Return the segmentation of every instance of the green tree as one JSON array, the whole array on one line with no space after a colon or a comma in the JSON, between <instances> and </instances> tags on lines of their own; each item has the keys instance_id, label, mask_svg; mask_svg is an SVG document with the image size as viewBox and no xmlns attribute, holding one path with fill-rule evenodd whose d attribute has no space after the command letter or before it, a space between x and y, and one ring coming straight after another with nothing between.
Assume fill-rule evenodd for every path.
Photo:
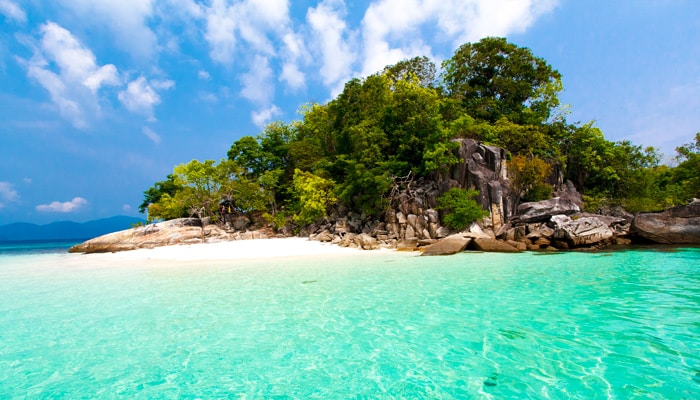
<instances>
[{"instance_id":1,"label":"green tree","mask_svg":"<svg viewBox=\"0 0 700 400\"><path fill-rule=\"evenodd\" d=\"M165 195L172 197L183 188L175 182L175 177L173 174L169 174L166 180L157 182L150 188L145 191L143 202L139 205L138 209L140 213L145 213L148 209L150 205L159 202L162 197Z\"/></svg>"},{"instance_id":2,"label":"green tree","mask_svg":"<svg viewBox=\"0 0 700 400\"><path fill-rule=\"evenodd\" d=\"M394 83L401 81L411 81L415 80L421 86L425 88L436 87L436 65L425 56L422 56L400 61L393 65L385 67L381 74L388 76L390 80Z\"/></svg>"},{"instance_id":3,"label":"green tree","mask_svg":"<svg viewBox=\"0 0 700 400\"><path fill-rule=\"evenodd\" d=\"M550 198L552 191L552 186L548 185L546 181L551 172L552 168L546 161L534 156L529 157L520 155L515 155L508 163L511 186L511 192L513 195L513 208L516 210L521 198L527 201L537 201Z\"/></svg>"},{"instance_id":4,"label":"green tree","mask_svg":"<svg viewBox=\"0 0 700 400\"><path fill-rule=\"evenodd\" d=\"M482 209L478 203L474 199L479 193L474 190L467 190L459 188L452 188L440 196L437 200L438 204L437 209L443 212L443 222L452 229L461 231L480 218L488 216L488 212Z\"/></svg>"},{"instance_id":5,"label":"green tree","mask_svg":"<svg viewBox=\"0 0 700 400\"><path fill-rule=\"evenodd\" d=\"M327 215L327 208L336 202L337 198L333 195L334 183L332 180L326 179L312 173L303 171L296 169L294 175L292 183L295 196L297 200L297 213L293 216L296 223L303 225L307 225L324 219Z\"/></svg>"},{"instance_id":6,"label":"green tree","mask_svg":"<svg viewBox=\"0 0 700 400\"><path fill-rule=\"evenodd\" d=\"M476 43L467 43L459 47L452 58L444 61L442 78L449 95L461 100L465 111L476 118L494 122L503 117L520 124L540 124L546 122L559 104L557 93L562 90L561 75L541 58L535 57L529 49L507 42L505 38L487 37Z\"/></svg>"}]
</instances>

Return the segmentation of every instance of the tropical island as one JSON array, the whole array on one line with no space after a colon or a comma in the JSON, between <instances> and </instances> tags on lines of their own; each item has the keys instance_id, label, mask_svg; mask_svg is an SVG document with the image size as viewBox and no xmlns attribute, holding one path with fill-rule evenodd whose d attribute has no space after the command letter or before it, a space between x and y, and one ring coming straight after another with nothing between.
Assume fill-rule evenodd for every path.
<instances>
[{"instance_id":1,"label":"tropical island","mask_svg":"<svg viewBox=\"0 0 700 400\"><path fill-rule=\"evenodd\" d=\"M559 102L558 94L563 90L562 75L543 59L503 38L491 37L462 45L440 68L425 56L404 60L364 79L351 79L336 98L324 104L312 103L301 107L299 121L270 123L258 136L245 136L234 142L222 160L192 161L175 166L172 173L146 190L140 209L152 224L91 240L71 249L75 252L107 252L180 243L196 243L255 238L301 236L346 247L420 249L430 254L449 254L469 248L490 251L588 249L639 242L700 244L700 200L700 156L700 133L678 149L672 166L662 163L663 156L656 148L639 146L628 141L610 142L593 122L567 122L567 107Z\"/></svg>"}]
</instances>

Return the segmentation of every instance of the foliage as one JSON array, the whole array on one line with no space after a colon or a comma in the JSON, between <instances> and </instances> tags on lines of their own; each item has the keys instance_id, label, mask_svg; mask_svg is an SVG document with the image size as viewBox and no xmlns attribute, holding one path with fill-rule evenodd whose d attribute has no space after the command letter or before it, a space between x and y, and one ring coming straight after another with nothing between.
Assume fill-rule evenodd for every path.
<instances>
[{"instance_id":1,"label":"foliage","mask_svg":"<svg viewBox=\"0 0 700 400\"><path fill-rule=\"evenodd\" d=\"M485 120L493 123L504 117L515 123L522 124L541 124L548 120L552 112L559 104L557 93L562 90L561 75L542 59L534 56L530 50L507 42L505 38L488 37L477 43L466 43L459 47L452 58L444 61L442 78L448 94L462 101L465 112L475 118Z\"/></svg>"},{"instance_id":2,"label":"foliage","mask_svg":"<svg viewBox=\"0 0 700 400\"><path fill-rule=\"evenodd\" d=\"M293 179L293 190L298 202L297 207L297 212L294 216L294 221L302 225L307 225L326 218L327 212L327 207L335 203L338 199L333 195L334 183L332 180L325 179L312 173L302 171L296 168Z\"/></svg>"},{"instance_id":3,"label":"foliage","mask_svg":"<svg viewBox=\"0 0 700 400\"><path fill-rule=\"evenodd\" d=\"M461 231L469 226L473 222L488 215L487 211L483 210L480 206L474 199L479 193L474 190L466 190L458 188L452 188L443 194L437 199L438 203L437 209L443 211L443 222L452 229Z\"/></svg>"},{"instance_id":4,"label":"foliage","mask_svg":"<svg viewBox=\"0 0 700 400\"><path fill-rule=\"evenodd\" d=\"M328 205L339 202L348 209L379 217L388 205L394 178L404 176L440 181L449 178L453 166L463 161L457 158L458 138L468 138L507 149L514 204L521 200L532 201L550 197L552 186L546 183L553 166L584 195L587 210L610 205L622 205L633 211L659 210L700 196L700 133L693 142L679 147L676 167L660 165L661 155L654 149L634 145L628 141L611 142L594 123L569 124L559 106L558 94L562 89L560 74L527 48L514 45L503 38L487 38L475 43L465 43L442 66L443 72L436 77L436 65L425 56L400 61L364 78L350 79L336 98L324 104L308 103L300 109L301 120L285 123L277 121L267 125L259 134L244 136L232 143L224 160L193 161L176 166L172 173L146 190L139 211L148 211L148 219L169 219L192 215L215 216L220 199L232 200L237 212L264 218L278 229L291 220L299 224L308 224L325 218ZM449 191L441 199L446 223L461 226L484 215L469 192Z\"/></svg>"},{"instance_id":5,"label":"foliage","mask_svg":"<svg viewBox=\"0 0 700 400\"><path fill-rule=\"evenodd\" d=\"M514 204L516 205L522 197L527 201L537 201L550 198L552 190L552 186L548 185L546 181L550 174L552 169L550 165L544 160L534 156L529 157L519 155L512 157L508 164L508 170L510 175L511 191L514 195Z\"/></svg>"}]
</instances>

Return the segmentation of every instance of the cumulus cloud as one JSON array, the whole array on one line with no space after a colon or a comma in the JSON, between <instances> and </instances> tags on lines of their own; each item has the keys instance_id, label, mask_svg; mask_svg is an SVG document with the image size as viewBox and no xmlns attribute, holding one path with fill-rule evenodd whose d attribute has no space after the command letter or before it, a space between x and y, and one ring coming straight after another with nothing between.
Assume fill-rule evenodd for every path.
<instances>
[{"instance_id":1,"label":"cumulus cloud","mask_svg":"<svg viewBox=\"0 0 700 400\"><path fill-rule=\"evenodd\" d=\"M80 197L76 197L71 200L64 202L54 201L49 204L36 205L36 210L40 212L48 212L69 213L80 209L88 205L88 201L85 199Z\"/></svg>"},{"instance_id":2,"label":"cumulus cloud","mask_svg":"<svg viewBox=\"0 0 700 400\"><path fill-rule=\"evenodd\" d=\"M60 0L61 4L82 19L102 26L106 26L114 37L114 45L137 59L146 60L152 58L157 50L157 38L154 32L148 27L148 22L152 17L154 0Z\"/></svg>"},{"instance_id":3,"label":"cumulus cloud","mask_svg":"<svg viewBox=\"0 0 700 400\"><path fill-rule=\"evenodd\" d=\"M175 82L168 80L154 80L149 82L144 76L140 77L130 82L125 90L119 92L118 97L119 101L130 111L134 113L144 115L149 120L155 120L153 110L154 106L161 102L160 96L155 90L166 90L174 87Z\"/></svg>"},{"instance_id":4,"label":"cumulus cloud","mask_svg":"<svg viewBox=\"0 0 700 400\"><path fill-rule=\"evenodd\" d=\"M27 19L26 14L23 9L19 7L16 3L10 0L0 0L0 14L4 15L6 18L22 23L26 22Z\"/></svg>"},{"instance_id":5,"label":"cumulus cloud","mask_svg":"<svg viewBox=\"0 0 700 400\"><path fill-rule=\"evenodd\" d=\"M66 29L53 22L48 22L40 27L41 38L33 58L26 63L28 76L36 81L48 91L53 102L57 105L62 116L68 120L77 128L85 128L88 124L86 113L86 109L92 114L97 114L100 110L99 101L97 95L99 89L105 86L115 86L121 84L115 66L111 64L99 66L92 51L84 46Z\"/></svg>"},{"instance_id":6,"label":"cumulus cloud","mask_svg":"<svg viewBox=\"0 0 700 400\"><path fill-rule=\"evenodd\" d=\"M270 56L275 54L275 47L269 35L277 38L286 31L286 26L290 24L289 13L289 0L248 0L233 2L222 0L214 0L209 7L203 9L206 16L206 27L205 38L209 44L211 58L216 61L225 64L233 63L239 38L255 52Z\"/></svg>"},{"instance_id":7,"label":"cumulus cloud","mask_svg":"<svg viewBox=\"0 0 700 400\"><path fill-rule=\"evenodd\" d=\"M7 203L12 202L17 202L19 199L19 195L11 183L7 182L0 182L0 208L4 208Z\"/></svg>"},{"instance_id":8,"label":"cumulus cloud","mask_svg":"<svg viewBox=\"0 0 700 400\"><path fill-rule=\"evenodd\" d=\"M273 76L273 72L269 65L269 61L266 57L258 55L252 60L249 72L242 75L241 80L243 87L241 91L241 96L254 103L259 104L268 104L274 95L275 87L272 80Z\"/></svg>"},{"instance_id":9,"label":"cumulus cloud","mask_svg":"<svg viewBox=\"0 0 700 400\"><path fill-rule=\"evenodd\" d=\"M269 107L258 111L253 112L251 115L252 120L256 126L263 128L267 123L271 122L274 118L282 114L280 109L274 105Z\"/></svg>"},{"instance_id":10,"label":"cumulus cloud","mask_svg":"<svg viewBox=\"0 0 700 400\"><path fill-rule=\"evenodd\" d=\"M306 19L311 29L316 51L320 53L321 59L320 75L325 85L331 87L336 87L340 83L349 79L352 73L352 67L356 59L356 55L352 50L351 42L354 34L348 27L344 20L346 13L345 6L342 0L324 0L317 7L308 9Z\"/></svg>"},{"instance_id":11,"label":"cumulus cloud","mask_svg":"<svg viewBox=\"0 0 700 400\"><path fill-rule=\"evenodd\" d=\"M145 136L156 144L159 144L161 141L161 136L154 131L148 127L142 127L142 132Z\"/></svg>"},{"instance_id":12,"label":"cumulus cloud","mask_svg":"<svg viewBox=\"0 0 700 400\"><path fill-rule=\"evenodd\" d=\"M417 39L420 35L420 28L424 26L437 27L436 39L450 42L455 46L468 42L475 42L487 36L506 36L510 34L522 32L533 24L535 20L543 14L550 12L557 6L559 0L444 0L440 1L426 0L379 0L369 5L362 22L362 34L364 46L363 75L372 73L403 59L419 55L430 55L430 48Z\"/></svg>"}]
</instances>

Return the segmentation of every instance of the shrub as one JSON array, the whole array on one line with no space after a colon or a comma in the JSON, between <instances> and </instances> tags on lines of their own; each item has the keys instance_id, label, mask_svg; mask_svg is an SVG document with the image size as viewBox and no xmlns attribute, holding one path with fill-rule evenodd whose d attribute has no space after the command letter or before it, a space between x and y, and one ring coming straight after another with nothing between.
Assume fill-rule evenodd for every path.
<instances>
[{"instance_id":1,"label":"shrub","mask_svg":"<svg viewBox=\"0 0 700 400\"><path fill-rule=\"evenodd\" d=\"M437 209L443 212L443 223L452 229L461 231L466 228L473 222L480 218L488 216L488 212L482 209L478 203L473 198L479 194L474 190L466 190L459 188L452 188L446 192L437 199L438 203Z\"/></svg>"}]
</instances>

